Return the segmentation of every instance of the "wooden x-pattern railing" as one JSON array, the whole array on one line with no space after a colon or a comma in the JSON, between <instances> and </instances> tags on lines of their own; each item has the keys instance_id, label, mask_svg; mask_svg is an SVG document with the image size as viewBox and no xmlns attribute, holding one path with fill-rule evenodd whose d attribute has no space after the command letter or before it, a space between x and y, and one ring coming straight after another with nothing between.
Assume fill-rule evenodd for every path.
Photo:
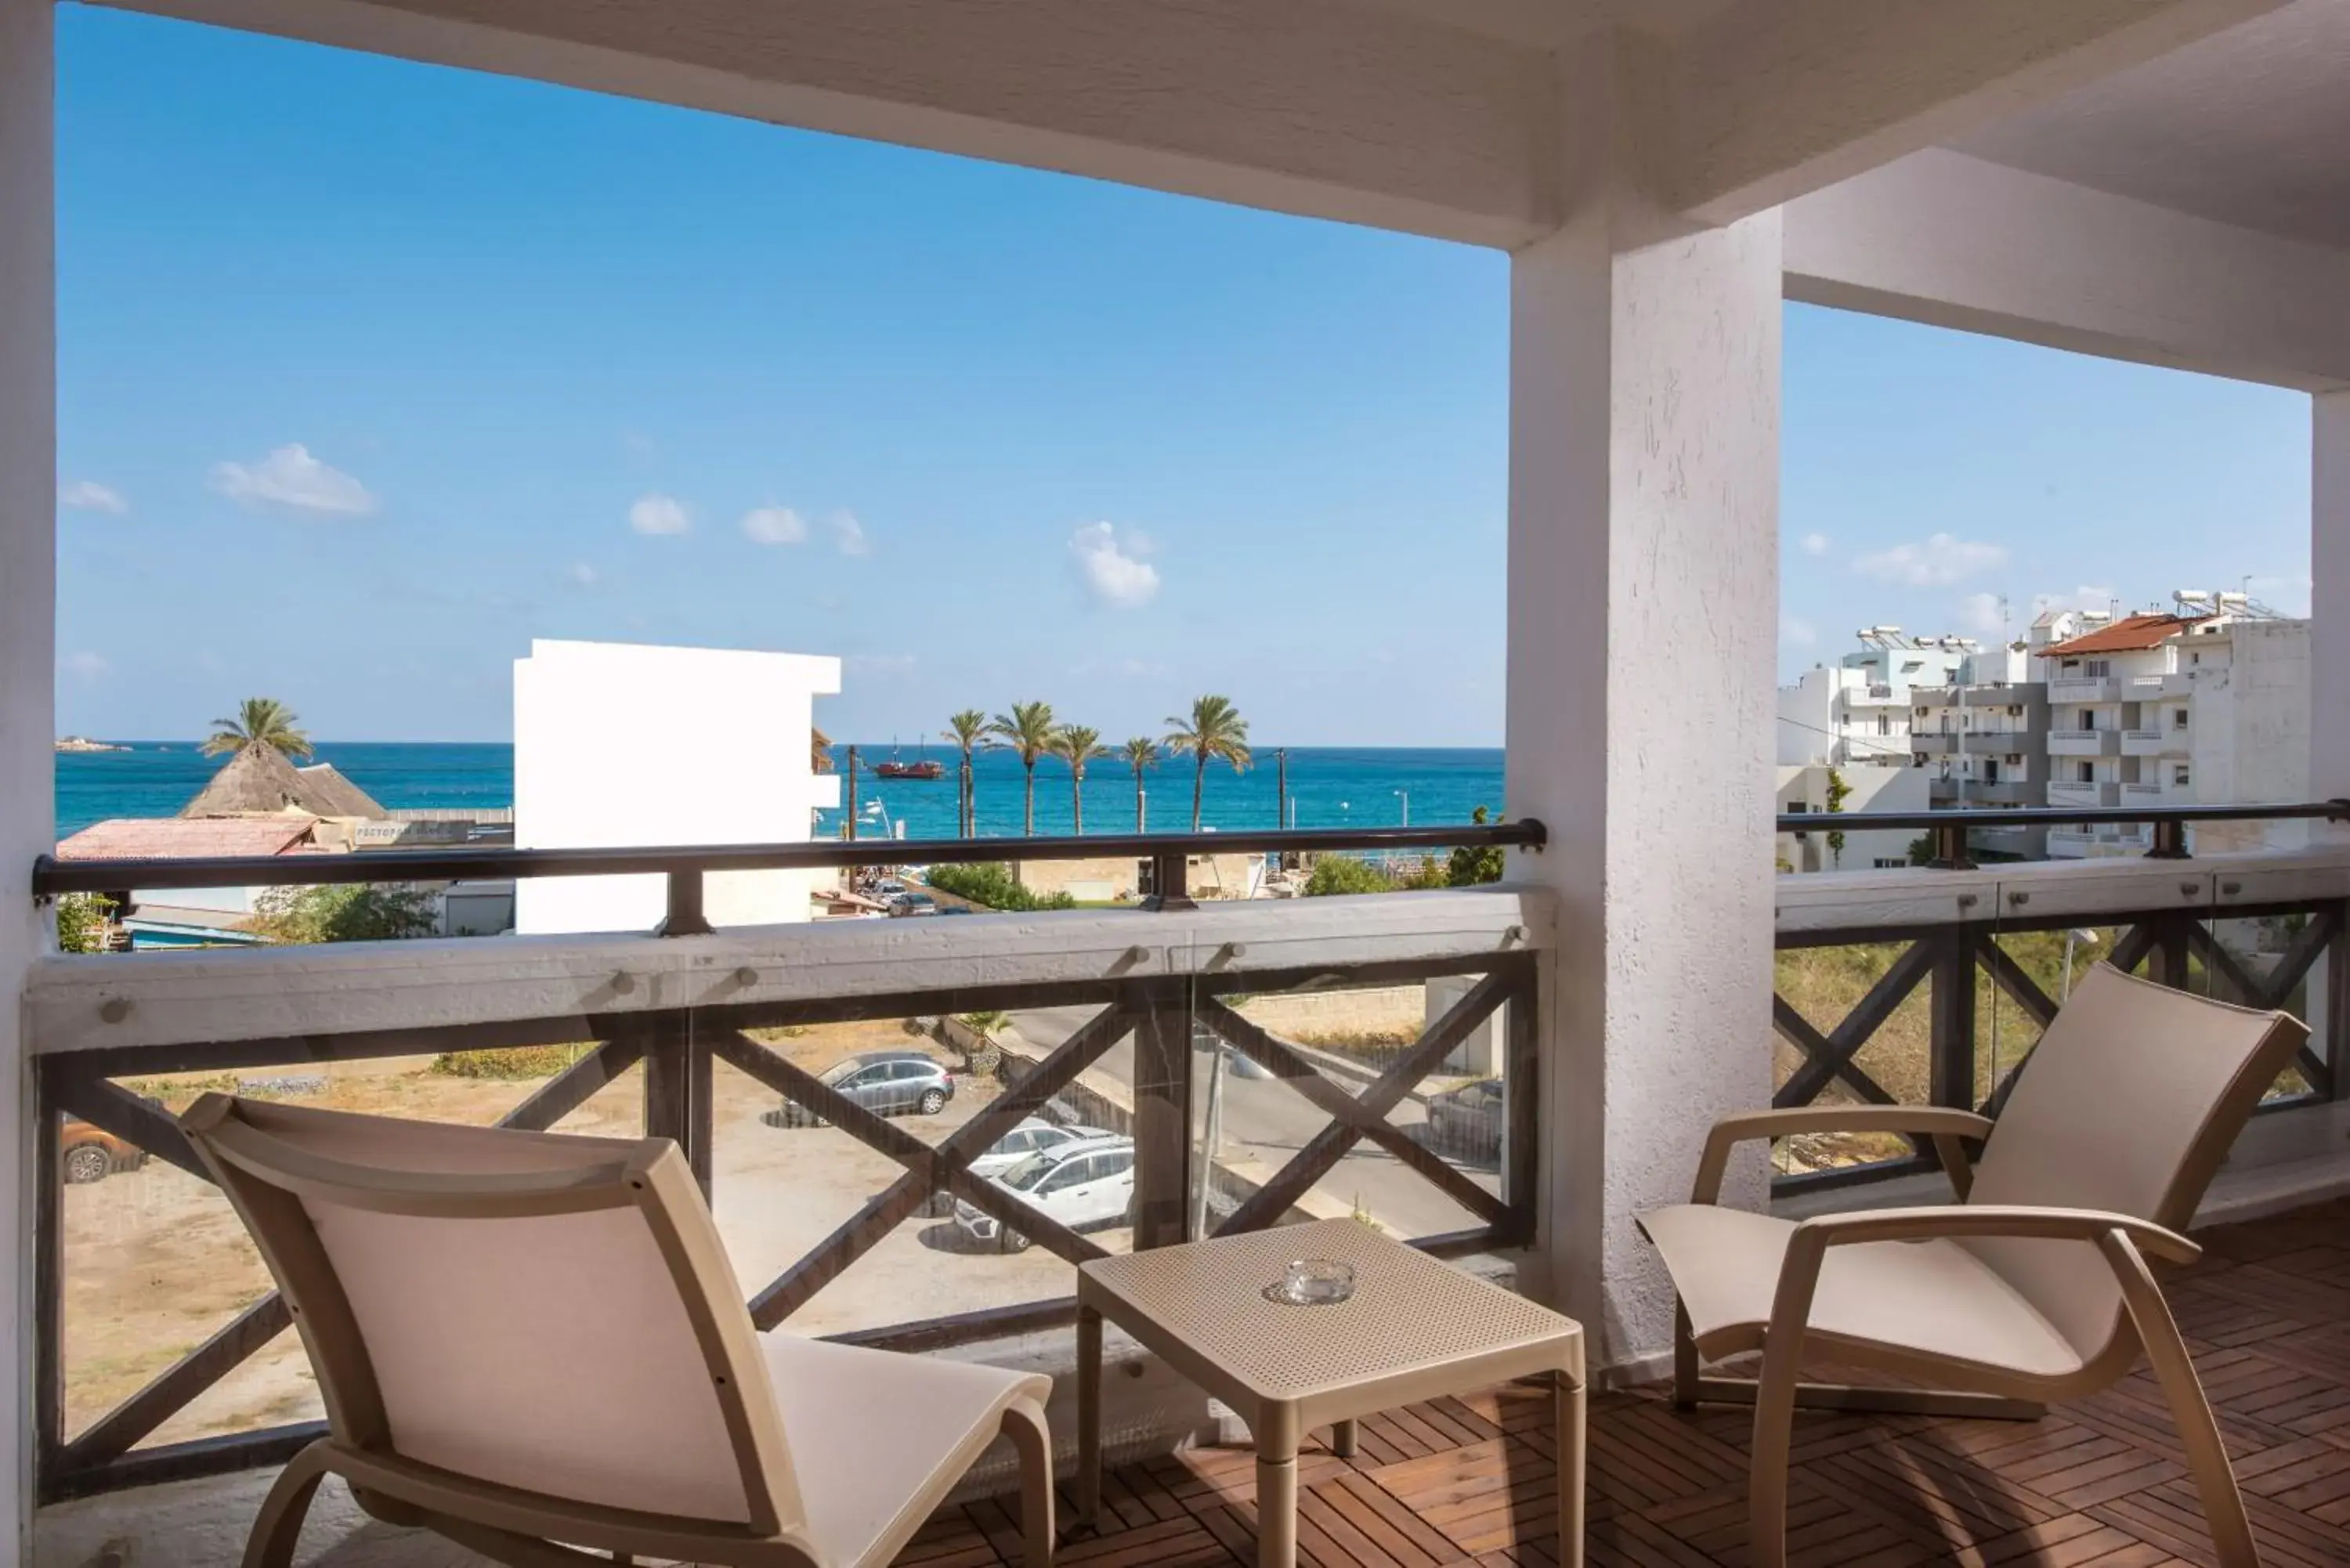
<instances>
[{"instance_id":1,"label":"wooden x-pattern railing","mask_svg":"<svg viewBox=\"0 0 2350 1568\"><path fill-rule=\"evenodd\" d=\"M2059 1005L2001 943L2002 936L2087 925L2125 927L2105 961L2182 990L2198 983L2193 966L2201 965L2200 989L2221 999L2261 1009L2283 1007L2325 957L2330 994L2324 1011L2329 1039L2342 1041L2350 1011L2350 900L2324 899L2293 904L2106 912L1960 921L1935 925L1813 929L1780 933L1780 950L1899 944L1900 952L1843 1018L1825 1030L1780 994L1773 997L1775 1032L1796 1049L1801 1060L1773 1096L1777 1108L1809 1105L1835 1085L1863 1102L1891 1105L1897 1098L1859 1063L1859 1054L1922 984L1929 983L1931 1103L1995 1115L2029 1055L2008 1068L1987 1096L1978 1094L1978 971L2040 1028L2054 1020ZM2251 971L2214 935L2210 923L2282 916L2303 918L2285 951L2264 975ZM2333 1044L2321 1055L2315 1036L2295 1061L2304 1091L2269 1101L2270 1110L2350 1094L2350 1074L2335 1072ZM1779 1177L1781 1188L1837 1185L1935 1167L1935 1156L1914 1141L1908 1159Z\"/></svg>"},{"instance_id":2,"label":"wooden x-pattern railing","mask_svg":"<svg viewBox=\"0 0 2350 1568\"><path fill-rule=\"evenodd\" d=\"M1194 1018L1330 1116L1329 1124L1218 1228L1221 1232L1275 1223L1355 1146L1367 1140L1433 1184L1483 1224L1419 1242L1447 1253L1526 1242L1534 1231L1536 971L1534 955L1521 951L1323 970L1095 981L466 1024L445 1028L92 1051L36 1059L44 1167L37 1216L38 1484L46 1500L280 1460L319 1433L316 1421L142 1449L139 1445L292 1324L276 1293L266 1294L69 1442L64 1437L62 1226L56 1145L62 1116L74 1115L199 1178L211 1179L170 1113L112 1082L114 1077L591 1041L587 1052L502 1117L499 1126L545 1131L641 1063L646 1131L676 1139L707 1191L712 1179L713 1064L723 1061L898 1163L902 1174L751 1298L748 1308L760 1328L778 1326L941 1190L953 1195L1074 1264L1103 1254L1100 1246L969 1170L971 1161L1064 1091L1121 1039L1134 1036L1139 1247L1181 1240L1192 1168L1189 1076ZM935 1147L838 1093L750 1033L775 1025L1092 1003L1102 1010ZM1482 978L1373 1083L1355 1092L1321 1073L1305 1055L1232 1008L1229 996L1313 986L1389 984L1466 972ZM1388 1115L1505 1002L1509 1107L1504 1198L1497 1198L1396 1127ZM848 1341L920 1349L1054 1325L1074 1318L1066 1299L843 1334Z\"/></svg>"}]
</instances>

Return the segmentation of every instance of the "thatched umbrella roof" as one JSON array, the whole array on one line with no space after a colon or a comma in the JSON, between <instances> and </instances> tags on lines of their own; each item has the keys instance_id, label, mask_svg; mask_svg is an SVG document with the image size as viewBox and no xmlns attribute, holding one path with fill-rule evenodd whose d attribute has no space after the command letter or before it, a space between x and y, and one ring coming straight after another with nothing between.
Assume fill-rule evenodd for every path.
<instances>
[{"instance_id":1,"label":"thatched umbrella roof","mask_svg":"<svg viewBox=\"0 0 2350 1568\"><path fill-rule=\"evenodd\" d=\"M322 816L363 818L379 821L388 816L385 809L331 764L318 763L296 770L308 792L304 807Z\"/></svg>"},{"instance_id":2,"label":"thatched umbrella roof","mask_svg":"<svg viewBox=\"0 0 2350 1568\"><path fill-rule=\"evenodd\" d=\"M298 813L313 816L382 816L383 809L328 764L299 771L274 745L249 743L241 748L178 815L190 818Z\"/></svg>"}]
</instances>

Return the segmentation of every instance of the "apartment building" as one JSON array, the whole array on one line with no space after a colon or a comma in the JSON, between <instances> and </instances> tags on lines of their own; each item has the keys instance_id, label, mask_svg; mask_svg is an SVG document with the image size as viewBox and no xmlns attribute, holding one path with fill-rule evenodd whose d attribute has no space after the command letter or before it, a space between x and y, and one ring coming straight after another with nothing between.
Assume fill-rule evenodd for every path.
<instances>
[{"instance_id":1,"label":"apartment building","mask_svg":"<svg viewBox=\"0 0 2350 1568\"><path fill-rule=\"evenodd\" d=\"M1864 646L1833 664L1804 670L1795 683L1779 688L1776 760L1781 768L1814 766L1907 768L1914 763L1910 745L1912 693L1917 688L1948 686L1980 645L1966 638L1908 638L1898 626L1864 627L1856 634Z\"/></svg>"},{"instance_id":2,"label":"apartment building","mask_svg":"<svg viewBox=\"0 0 2350 1568\"><path fill-rule=\"evenodd\" d=\"M1927 777L1929 808L1960 810L2047 805L2050 773L2045 739L2051 720L2045 683L2022 678L2028 665L2025 647L2020 644L1978 656L1951 685L1915 691L1910 713L1913 763ZM2013 858L2042 858L2046 852L2043 829L2010 827L1977 830L1972 839L1979 853Z\"/></svg>"},{"instance_id":3,"label":"apartment building","mask_svg":"<svg viewBox=\"0 0 2350 1568\"><path fill-rule=\"evenodd\" d=\"M2034 659L2046 684L2051 715L2046 743L2050 805L2141 807L2208 802L2254 803L2300 800L2309 786L2310 622L2265 613L2241 596L2180 592L2173 612L2148 611L2115 619L2045 647ZM2102 825L2050 831L2047 850L2052 858L2142 854L2150 845L2150 829L2141 825ZM2191 843L2201 852L2286 846L2305 834L2293 825L2220 824L2195 829Z\"/></svg>"}]
</instances>

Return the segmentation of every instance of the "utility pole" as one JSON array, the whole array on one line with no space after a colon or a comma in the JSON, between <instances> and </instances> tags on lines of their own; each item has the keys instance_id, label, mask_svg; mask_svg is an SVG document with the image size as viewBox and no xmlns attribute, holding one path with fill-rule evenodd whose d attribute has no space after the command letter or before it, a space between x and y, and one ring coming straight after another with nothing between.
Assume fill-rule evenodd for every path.
<instances>
[{"instance_id":1,"label":"utility pole","mask_svg":"<svg viewBox=\"0 0 2350 1568\"><path fill-rule=\"evenodd\" d=\"M847 748L847 836L853 842L858 836L858 750L854 744Z\"/></svg>"},{"instance_id":2,"label":"utility pole","mask_svg":"<svg viewBox=\"0 0 2350 1568\"><path fill-rule=\"evenodd\" d=\"M1276 829L1289 826L1289 813L1286 785L1286 747L1275 749L1277 790Z\"/></svg>"}]
</instances>

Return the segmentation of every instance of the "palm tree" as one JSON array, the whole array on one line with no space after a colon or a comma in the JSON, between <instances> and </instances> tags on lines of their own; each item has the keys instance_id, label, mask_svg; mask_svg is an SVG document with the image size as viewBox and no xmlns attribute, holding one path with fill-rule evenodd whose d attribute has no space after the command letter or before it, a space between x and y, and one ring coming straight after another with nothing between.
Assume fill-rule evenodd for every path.
<instances>
[{"instance_id":1,"label":"palm tree","mask_svg":"<svg viewBox=\"0 0 2350 1568\"><path fill-rule=\"evenodd\" d=\"M1206 695L1195 699L1189 720L1172 715L1166 721L1172 728L1163 742L1170 753L1191 756L1196 763L1191 831L1200 832L1205 773L1211 759L1224 759L1236 773L1246 771L1252 758L1246 741L1248 725L1229 700L1222 695Z\"/></svg>"},{"instance_id":2,"label":"palm tree","mask_svg":"<svg viewBox=\"0 0 2350 1568\"><path fill-rule=\"evenodd\" d=\"M1033 836L1035 769L1039 759L1052 752L1056 732L1050 704L1043 701L1013 704L1010 715L997 714L988 725L988 732L998 738L1019 756L1024 769L1024 834Z\"/></svg>"},{"instance_id":3,"label":"palm tree","mask_svg":"<svg viewBox=\"0 0 2350 1568\"><path fill-rule=\"evenodd\" d=\"M307 759L313 755L313 746L304 732L295 727L298 716L276 700L268 698L248 698L242 702L236 717L212 720L215 731L200 747L202 754L212 755L240 751L249 746L266 744L290 757Z\"/></svg>"},{"instance_id":4,"label":"palm tree","mask_svg":"<svg viewBox=\"0 0 2350 1568\"><path fill-rule=\"evenodd\" d=\"M951 715L942 736L958 745L960 757L958 836L975 836L975 787L973 762L974 751L986 743L987 720L983 711L964 710Z\"/></svg>"},{"instance_id":5,"label":"palm tree","mask_svg":"<svg viewBox=\"0 0 2350 1568\"><path fill-rule=\"evenodd\" d=\"M1146 798L1144 785L1145 770L1157 764L1159 754L1157 742L1146 737L1136 737L1127 741L1119 756L1133 771L1135 781L1136 833L1146 832Z\"/></svg>"},{"instance_id":6,"label":"palm tree","mask_svg":"<svg viewBox=\"0 0 2350 1568\"><path fill-rule=\"evenodd\" d=\"M1109 750L1100 744L1100 732L1088 727L1071 725L1062 727L1055 734L1053 749L1070 767L1072 778L1074 830L1079 836L1083 835L1082 788L1088 762L1112 755Z\"/></svg>"}]
</instances>

